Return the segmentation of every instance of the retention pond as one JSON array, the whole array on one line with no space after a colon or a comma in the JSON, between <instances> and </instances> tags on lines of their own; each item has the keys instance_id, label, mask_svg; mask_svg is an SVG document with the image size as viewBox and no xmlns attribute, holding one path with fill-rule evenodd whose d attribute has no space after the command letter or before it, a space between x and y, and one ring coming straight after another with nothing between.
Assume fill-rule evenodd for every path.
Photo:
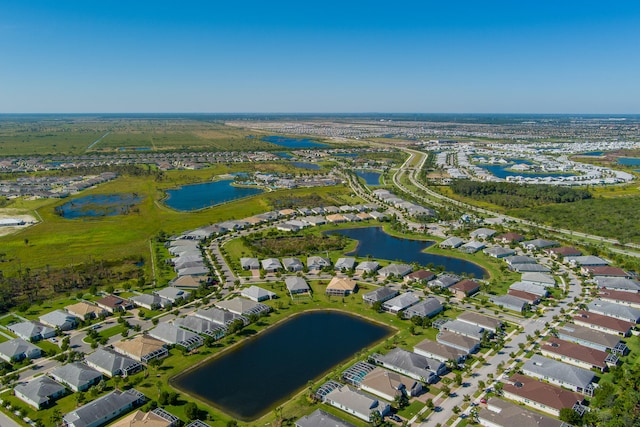
<instances>
[{"instance_id":1,"label":"retention pond","mask_svg":"<svg viewBox=\"0 0 640 427\"><path fill-rule=\"evenodd\" d=\"M250 339L228 352L172 380L173 385L206 401L230 415L243 421L251 421L265 414L271 409L289 399L307 385L308 381L316 379L359 351L389 336L393 331L389 328L346 313L334 311L311 311L294 317Z\"/></svg>"}]
</instances>

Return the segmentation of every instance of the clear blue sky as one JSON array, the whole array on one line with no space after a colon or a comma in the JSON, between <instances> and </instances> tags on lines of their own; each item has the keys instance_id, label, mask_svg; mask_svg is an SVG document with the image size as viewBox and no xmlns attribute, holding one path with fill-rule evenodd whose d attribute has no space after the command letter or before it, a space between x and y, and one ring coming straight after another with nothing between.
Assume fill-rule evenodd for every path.
<instances>
[{"instance_id":1,"label":"clear blue sky","mask_svg":"<svg viewBox=\"0 0 640 427\"><path fill-rule=\"evenodd\" d=\"M1 0L0 5L0 113L54 112L473 112L538 113L640 113L640 2L636 0L610 1L442 1L264 1L119 1L67 0L55 1Z\"/></svg>"}]
</instances>

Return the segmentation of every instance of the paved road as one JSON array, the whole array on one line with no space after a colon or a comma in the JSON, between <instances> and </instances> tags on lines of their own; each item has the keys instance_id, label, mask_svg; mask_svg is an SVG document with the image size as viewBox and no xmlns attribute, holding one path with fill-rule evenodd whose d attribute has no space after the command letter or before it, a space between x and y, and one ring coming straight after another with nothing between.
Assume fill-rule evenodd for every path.
<instances>
[{"instance_id":1,"label":"paved road","mask_svg":"<svg viewBox=\"0 0 640 427\"><path fill-rule=\"evenodd\" d=\"M22 427L2 412L0 410L0 427Z\"/></svg>"}]
</instances>

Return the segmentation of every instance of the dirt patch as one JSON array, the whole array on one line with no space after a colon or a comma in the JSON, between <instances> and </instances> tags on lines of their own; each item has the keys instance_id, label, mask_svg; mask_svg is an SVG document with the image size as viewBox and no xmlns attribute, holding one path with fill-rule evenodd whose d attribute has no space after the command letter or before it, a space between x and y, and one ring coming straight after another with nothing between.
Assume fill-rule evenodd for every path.
<instances>
[{"instance_id":1,"label":"dirt patch","mask_svg":"<svg viewBox=\"0 0 640 427\"><path fill-rule=\"evenodd\" d=\"M12 226L6 226L0 225L0 236L3 236L11 234L37 223L38 221L33 215L27 214L20 210L14 209L0 209L0 220L14 219L19 220L24 222L24 225Z\"/></svg>"}]
</instances>

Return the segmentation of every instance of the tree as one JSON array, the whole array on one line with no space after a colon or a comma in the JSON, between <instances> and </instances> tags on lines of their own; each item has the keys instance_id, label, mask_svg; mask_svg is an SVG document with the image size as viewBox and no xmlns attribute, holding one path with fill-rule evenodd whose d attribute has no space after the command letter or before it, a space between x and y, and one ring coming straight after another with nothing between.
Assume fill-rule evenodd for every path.
<instances>
[{"instance_id":1,"label":"tree","mask_svg":"<svg viewBox=\"0 0 640 427\"><path fill-rule=\"evenodd\" d=\"M429 398L426 402L426 406L429 410L433 410L435 409L435 405L433 401L433 399Z\"/></svg>"},{"instance_id":2,"label":"tree","mask_svg":"<svg viewBox=\"0 0 640 427\"><path fill-rule=\"evenodd\" d=\"M198 418L199 410L196 404L192 402L187 402L189 403L185 404L184 410L186 417L190 420L194 420Z\"/></svg>"},{"instance_id":3,"label":"tree","mask_svg":"<svg viewBox=\"0 0 640 427\"><path fill-rule=\"evenodd\" d=\"M451 392L450 386L444 385L441 387L441 391L445 396L449 396Z\"/></svg>"},{"instance_id":4,"label":"tree","mask_svg":"<svg viewBox=\"0 0 640 427\"><path fill-rule=\"evenodd\" d=\"M575 411L571 408L561 408L559 416L560 420L564 421L570 424L578 426L582 425L583 421L580 415Z\"/></svg>"}]
</instances>

